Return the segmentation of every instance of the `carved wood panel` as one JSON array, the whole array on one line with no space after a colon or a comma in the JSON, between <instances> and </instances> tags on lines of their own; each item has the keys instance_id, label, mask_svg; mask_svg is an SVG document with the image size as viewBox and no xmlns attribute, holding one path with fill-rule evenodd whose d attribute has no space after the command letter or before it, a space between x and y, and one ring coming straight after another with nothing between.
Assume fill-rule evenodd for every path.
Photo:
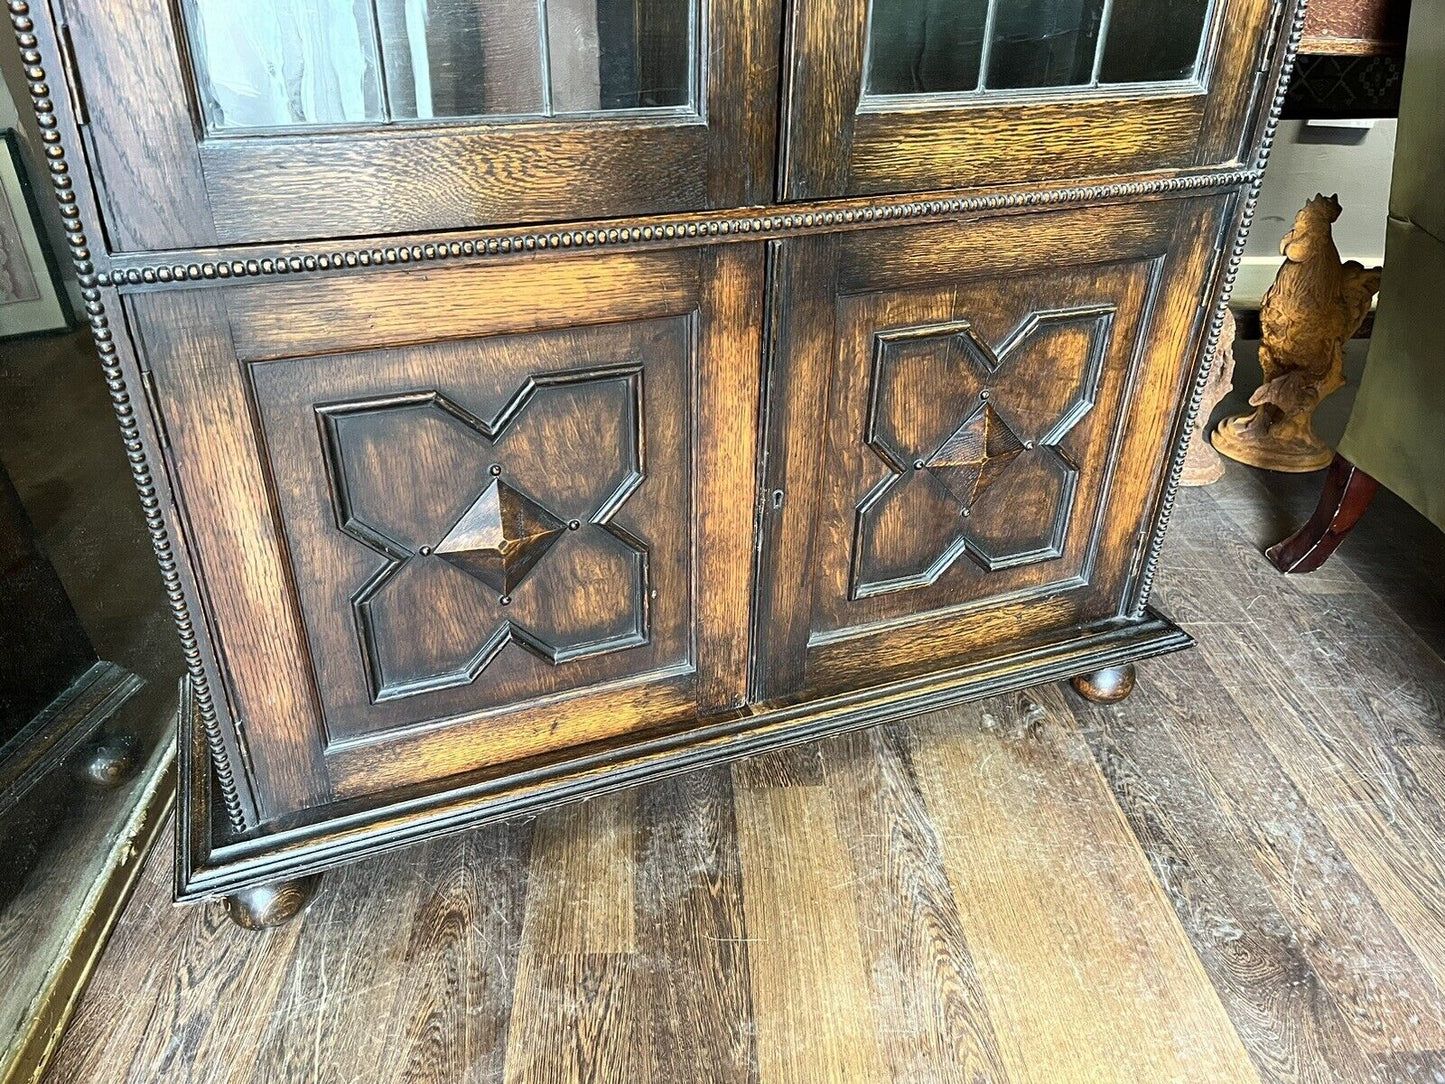
<instances>
[{"instance_id":1,"label":"carved wood panel","mask_svg":"<svg viewBox=\"0 0 1445 1084\"><path fill-rule=\"evenodd\" d=\"M293 561L329 734L334 741L463 711L496 706L690 663L691 590L687 581L691 464L687 430L695 319L675 317L254 364L252 378Z\"/></svg>"},{"instance_id":2,"label":"carved wood panel","mask_svg":"<svg viewBox=\"0 0 1445 1084\"><path fill-rule=\"evenodd\" d=\"M208 290L151 292L131 299L130 313L153 365L153 396L177 484L177 524L187 534L209 636L217 648L218 723L240 751L234 763L256 779L264 820L322 815L332 801L377 801L533 768L540 760L737 711L744 704L755 501L763 246L743 244L642 253L585 254L269 283L232 283Z\"/></svg>"},{"instance_id":3,"label":"carved wood panel","mask_svg":"<svg viewBox=\"0 0 1445 1084\"><path fill-rule=\"evenodd\" d=\"M1077 425L1094 408L1112 335L1116 305L1106 302L1028 314L996 349L983 339L968 318L876 332L864 443L890 471L857 505L850 592L853 599L933 584L964 555L986 571L1060 558L1073 509L1081 465L1063 446Z\"/></svg>"},{"instance_id":4,"label":"carved wood panel","mask_svg":"<svg viewBox=\"0 0 1445 1084\"><path fill-rule=\"evenodd\" d=\"M1084 587L1091 578L1098 519L1107 494L1116 437L1135 371L1143 316L1160 267L1155 257L1079 268L1065 268L988 280L842 296L838 301L838 354L828 419L829 457L820 518L829 528L829 551L822 557L811 641L839 640L888 622L925 620L929 615Z\"/></svg>"},{"instance_id":5,"label":"carved wood panel","mask_svg":"<svg viewBox=\"0 0 1445 1084\"><path fill-rule=\"evenodd\" d=\"M1198 313L1171 283L1168 263L1210 259L1216 209L1175 204L985 219L967 224L906 227L788 245L779 253L773 387L786 389L770 403L769 470L782 495L767 529L760 595L758 685L763 696L843 689L866 667L879 681L965 661L1002 643L1026 644L1057 630L1118 615L1128 588L1134 548L1153 488L1168 399L1180 386L1189 338L1198 332ZM1175 215L1201 235L1180 234Z\"/></svg>"}]
</instances>

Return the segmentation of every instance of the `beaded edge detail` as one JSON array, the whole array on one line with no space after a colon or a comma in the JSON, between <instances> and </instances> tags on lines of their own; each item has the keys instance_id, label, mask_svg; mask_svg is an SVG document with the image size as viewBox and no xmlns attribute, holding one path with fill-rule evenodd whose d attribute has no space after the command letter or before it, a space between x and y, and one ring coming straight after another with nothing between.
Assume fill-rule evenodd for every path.
<instances>
[{"instance_id":1,"label":"beaded edge detail","mask_svg":"<svg viewBox=\"0 0 1445 1084\"><path fill-rule=\"evenodd\" d=\"M118 420L131 474L140 496L147 530L162 574L165 593L181 640L187 669L228 821L236 832L245 831L245 817L236 781L225 753L215 706L203 665L196 631L180 580L177 558L164 522L162 504L142 440L134 402L126 381L100 287L110 284L108 276L96 272L69 165L31 10L28 0L7 0L7 6L46 160L89 325L115 415Z\"/></svg>"},{"instance_id":2,"label":"beaded edge detail","mask_svg":"<svg viewBox=\"0 0 1445 1084\"><path fill-rule=\"evenodd\" d=\"M165 284L298 274L554 250L674 244L694 239L704 241L745 236L763 238L849 225L944 218L960 214L1061 205L1225 187L1257 181L1257 170L1240 168L1193 175L1043 190L911 201L878 206L759 214L741 218L727 218L723 212L654 225L587 227L510 232L488 231L487 235L406 245L366 245L316 253L150 264L100 273L96 279L101 286Z\"/></svg>"},{"instance_id":3,"label":"beaded edge detail","mask_svg":"<svg viewBox=\"0 0 1445 1084\"><path fill-rule=\"evenodd\" d=\"M1293 18L1260 146L1253 178L1241 211L1240 223L1221 284L1220 293L1204 344L1202 358L1183 421L1182 437L1177 444L1167 478L1159 513L1142 567L1133 617L1144 617L1175 504L1185 462L1222 332L1234 285L1238 275L1257 205L1261 185L1285 102L1286 93L1302 38L1308 0L1299 0Z\"/></svg>"}]
</instances>

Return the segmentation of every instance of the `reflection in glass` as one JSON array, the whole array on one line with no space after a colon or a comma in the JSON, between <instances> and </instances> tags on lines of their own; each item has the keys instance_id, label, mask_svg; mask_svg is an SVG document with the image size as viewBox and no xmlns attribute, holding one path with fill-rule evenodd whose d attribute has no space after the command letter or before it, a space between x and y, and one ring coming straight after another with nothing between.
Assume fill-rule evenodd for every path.
<instances>
[{"instance_id":1,"label":"reflection in glass","mask_svg":"<svg viewBox=\"0 0 1445 1084\"><path fill-rule=\"evenodd\" d=\"M202 104L212 127L259 127L357 122L383 119L384 106L370 5L364 0L255 0L244 4L226 0L188 0L190 37Z\"/></svg>"},{"instance_id":2,"label":"reflection in glass","mask_svg":"<svg viewBox=\"0 0 1445 1084\"><path fill-rule=\"evenodd\" d=\"M1113 0L1111 17L1100 69L1100 82L1117 83L1188 79L1193 73L1210 0Z\"/></svg>"},{"instance_id":3,"label":"reflection in glass","mask_svg":"<svg viewBox=\"0 0 1445 1084\"><path fill-rule=\"evenodd\" d=\"M997 4L987 83L990 88L1016 88L1066 86L1091 83L1104 0L1003 0Z\"/></svg>"},{"instance_id":4,"label":"reflection in glass","mask_svg":"<svg viewBox=\"0 0 1445 1084\"><path fill-rule=\"evenodd\" d=\"M875 0L871 13L867 89L870 94L900 94L975 90L978 85L983 41L988 5L987 0Z\"/></svg>"},{"instance_id":5,"label":"reflection in glass","mask_svg":"<svg viewBox=\"0 0 1445 1084\"><path fill-rule=\"evenodd\" d=\"M864 95L951 94L1181 81L1194 78L1211 8L1211 0L871 0L864 84Z\"/></svg>"},{"instance_id":6,"label":"reflection in glass","mask_svg":"<svg viewBox=\"0 0 1445 1084\"><path fill-rule=\"evenodd\" d=\"M185 0L193 61L206 120L213 129L326 125L434 118L544 116L605 111L687 107L693 101L693 0L248 0Z\"/></svg>"}]
</instances>

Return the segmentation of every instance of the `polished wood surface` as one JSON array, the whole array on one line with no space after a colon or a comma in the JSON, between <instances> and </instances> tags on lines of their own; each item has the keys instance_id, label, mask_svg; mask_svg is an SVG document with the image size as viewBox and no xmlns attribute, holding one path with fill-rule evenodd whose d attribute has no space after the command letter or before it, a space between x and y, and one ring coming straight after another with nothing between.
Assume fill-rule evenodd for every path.
<instances>
[{"instance_id":1,"label":"polished wood surface","mask_svg":"<svg viewBox=\"0 0 1445 1084\"><path fill-rule=\"evenodd\" d=\"M207 138L196 114L187 48L170 0L110 0L91 4L70 29L78 75L84 86L96 162L106 177L101 197L117 251L456 229L483 223L542 222L760 204L772 193L780 7L776 0L713 0L700 6L707 54L700 103L682 116L586 118L559 116L541 121L498 118L406 127L348 126L329 132L247 132L244 138Z\"/></svg>"},{"instance_id":2,"label":"polished wood surface","mask_svg":"<svg viewBox=\"0 0 1445 1084\"><path fill-rule=\"evenodd\" d=\"M1268 559L1283 573L1307 573L1315 571L1327 561L1367 511L1379 488L1379 482L1337 453L1329 466L1317 506L1307 521L1292 534L1271 546L1266 552Z\"/></svg>"},{"instance_id":3,"label":"polished wood surface","mask_svg":"<svg viewBox=\"0 0 1445 1084\"><path fill-rule=\"evenodd\" d=\"M1015 642L1122 613L1131 587L1130 544L1158 482L1153 470L1117 470L1118 463L1144 463L1162 442L1200 332L1182 285L1205 274L1230 205L1217 199L1157 203L860 233L786 244L779 254L771 383L774 388L765 487L783 496L765 506L758 672L759 687L769 696L837 691L856 681L860 668L878 677L909 677L1007 638Z\"/></svg>"},{"instance_id":4,"label":"polished wood surface","mask_svg":"<svg viewBox=\"0 0 1445 1084\"><path fill-rule=\"evenodd\" d=\"M442 118L218 131L184 71L192 63L167 0L105 0L84 28L18 0L8 8L71 227L71 246L188 662L177 894L192 899L293 880L404 842L927 708L1120 665L1188 645L1188 637L1147 605L1201 355L1233 275L1299 29L1299 3L1234 0L1211 6L1200 53L1162 83L1111 81L1096 48L1089 82L882 109L856 95L865 7L708 0L689 23L705 48L694 112ZM827 174L799 190L803 161Z\"/></svg>"},{"instance_id":5,"label":"polished wood surface","mask_svg":"<svg viewBox=\"0 0 1445 1084\"><path fill-rule=\"evenodd\" d=\"M232 927L218 908L172 908L167 855L156 856L62 1048L50 1081L558 1081L589 1080L1038 1082L1044 1084L1428 1081L1445 1070L1445 917L1442 907L1445 742L1435 724L1445 705L1445 549L1395 501L1357 531L1356 543L1313 577L1279 578L1259 548L1314 499L1298 478L1262 480L1235 466L1218 486L1182 493L1159 592L1199 635L1200 650L1141 665L1136 694L1115 707L1088 706L1055 685L954 709L462 834L340 870L294 924L255 935Z\"/></svg>"},{"instance_id":6,"label":"polished wood surface","mask_svg":"<svg viewBox=\"0 0 1445 1084\"><path fill-rule=\"evenodd\" d=\"M1308 8L1301 51L1308 54L1354 56L1403 55L1409 20L1410 0L1312 0Z\"/></svg>"},{"instance_id":7,"label":"polished wood surface","mask_svg":"<svg viewBox=\"0 0 1445 1084\"><path fill-rule=\"evenodd\" d=\"M1136 667L1131 664L1117 667L1112 667L1075 676L1070 683L1072 688L1087 701L1102 704L1118 703L1131 695L1136 685Z\"/></svg>"},{"instance_id":8,"label":"polished wood surface","mask_svg":"<svg viewBox=\"0 0 1445 1084\"><path fill-rule=\"evenodd\" d=\"M1089 101L1087 94L1058 98L971 100L968 95L921 94L867 99L863 93L869 4L864 0L799 0L791 6L780 190L784 198L795 199L971 186L999 181L1028 182L1063 176L1082 178L1232 161L1239 153L1239 136L1254 103L1255 45L1272 16L1267 0L1225 0L1217 12L1214 64L1206 88L1195 83L1159 84Z\"/></svg>"}]
</instances>

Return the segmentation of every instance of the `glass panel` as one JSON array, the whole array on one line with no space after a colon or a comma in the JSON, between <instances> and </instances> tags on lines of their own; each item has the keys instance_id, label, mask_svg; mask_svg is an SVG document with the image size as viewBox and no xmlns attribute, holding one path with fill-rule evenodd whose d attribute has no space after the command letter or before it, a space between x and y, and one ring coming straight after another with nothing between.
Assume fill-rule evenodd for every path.
<instances>
[{"instance_id":1,"label":"glass panel","mask_svg":"<svg viewBox=\"0 0 1445 1084\"><path fill-rule=\"evenodd\" d=\"M390 117L400 119L545 113L539 7L536 2L491 3L486 0L377 0L378 24L383 50Z\"/></svg>"},{"instance_id":2,"label":"glass panel","mask_svg":"<svg viewBox=\"0 0 1445 1084\"><path fill-rule=\"evenodd\" d=\"M875 0L871 14L866 91L871 94L903 94L976 90L978 86L988 0Z\"/></svg>"},{"instance_id":3,"label":"glass panel","mask_svg":"<svg viewBox=\"0 0 1445 1084\"><path fill-rule=\"evenodd\" d=\"M558 113L685 106L691 101L690 42L691 0L545 0L548 23L548 46L554 111Z\"/></svg>"},{"instance_id":4,"label":"glass panel","mask_svg":"<svg viewBox=\"0 0 1445 1084\"><path fill-rule=\"evenodd\" d=\"M1100 71L1100 82L1107 83L1181 80L1193 76L1210 0L1114 0Z\"/></svg>"},{"instance_id":5,"label":"glass panel","mask_svg":"<svg viewBox=\"0 0 1445 1084\"><path fill-rule=\"evenodd\" d=\"M445 118L532 116L689 106L693 98L693 0L249 0L185 0L197 78L207 122L214 129L343 124Z\"/></svg>"},{"instance_id":6,"label":"glass panel","mask_svg":"<svg viewBox=\"0 0 1445 1084\"><path fill-rule=\"evenodd\" d=\"M190 36L200 98L212 128L261 127L376 121L385 117L371 6L364 0L253 0L243 4L228 0L188 0Z\"/></svg>"},{"instance_id":7,"label":"glass panel","mask_svg":"<svg viewBox=\"0 0 1445 1084\"><path fill-rule=\"evenodd\" d=\"M1092 81L1094 58L1104 0L998 0L987 80L989 89L1034 88L1088 84Z\"/></svg>"}]
</instances>

